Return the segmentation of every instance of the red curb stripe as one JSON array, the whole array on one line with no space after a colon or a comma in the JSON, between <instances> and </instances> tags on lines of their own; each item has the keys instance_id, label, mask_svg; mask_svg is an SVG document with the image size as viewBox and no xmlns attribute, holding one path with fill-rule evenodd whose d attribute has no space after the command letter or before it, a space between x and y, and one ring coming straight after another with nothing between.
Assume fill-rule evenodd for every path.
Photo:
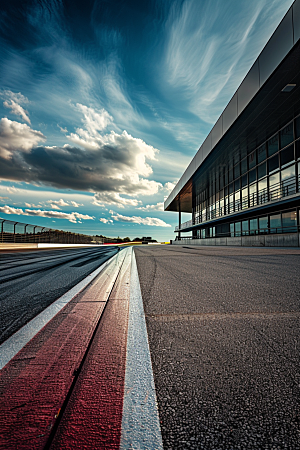
<instances>
[{"instance_id":1,"label":"red curb stripe","mask_svg":"<svg viewBox=\"0 0 300 450\"><path fill-rule=\"evenodd\" d=\"M77 296L40 332L15 356L0 373L0 389L2 396L0 403L1 424L0 439L2 448L9 449L13 448L24 449L40 449L44 448L54 423L72 383L74 376L74 371L78 368L105 305L104 301L98 300L106 300L111 288L112 279L118 274L120 264L113 263L92 282L88 289Z\"/></svg>"},{"instance_id":2,"label":"red curb stripe","mask_svg":"<svg viewBox=\"0 0 300 450\"><path fill-rule=\"evenodd\" d=\"M51 446L51 450L74 449L119 449L121 432L125 371L129 303L130 257L126 257L123 267L113 290L81 372L65 411Z\"/></svg>"}]
</instances>

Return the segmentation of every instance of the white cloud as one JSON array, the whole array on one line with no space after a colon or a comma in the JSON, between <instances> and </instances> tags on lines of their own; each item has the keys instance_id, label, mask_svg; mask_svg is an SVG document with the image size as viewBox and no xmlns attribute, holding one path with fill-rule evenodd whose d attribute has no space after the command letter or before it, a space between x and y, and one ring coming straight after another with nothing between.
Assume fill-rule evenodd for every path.
<instances>
[{"instance_id":1,"label":"white cloud","mask_svg":"<svg viewBox=\"0 0 300 450\"><path fill-rule=\"evenodd\" d=\"M8 214L12 214L23 215L24 213L24 211L22 209L18 208L16 208L5 205L6 206L0 207L0 211L3 213Z\"/></svg>"},{"instance_id":2,"label":"white cloud","mask_svg":"<svg viewBox=\"0 0 300 450\"><path fill-rule=\"evenodd\" d=\"M3 102L3 104L6 108L10 109L12 113L18 116L22 117L23 120L30 124L31 124L31 122L28 115L28 111L24 110L23 107L18 104L13 100L7 101L9 100L7 100Z\"/></svg>"},{"instance_id":3,"label":"white cloud","mask_svg":"<svg viewBox=\"0 0 300 450\"><path fill-rule=\"evenodd\" d=\"M19 189L14 186L10 186L6 187L7 192L12 193L10 194L15 194L20 192L20 189Z\"/></svg>"},{"instance_id":4,"label":"white cloud","mask_svg":"<svg viewBox=\"0 0 300 450\"><path fill-rule=\"evenodd\" d=\"M30 128L26 125L4 119L0 120L0 157L7 159L0 166L0 178L23 181L38 184L46 184L65 189L84 190L96 193L95 201L98 205L109 204L121 206L136 206L141 205L141 201L135 198L140 195L155 195L162 187L162 183L147 179L153 172L150 161L157 161L158 150L141 139L135 138L125 131L119 134L114 131L104 134L100 134L100 129L106 126L113 119L104 109L99 112L78 103L76 107L83 113L86 130L78 129L67 137L76 147L66 144L62 147L50 146L36 147L38 143L46 139L43 134ZM51 205L62 206L67 206L51 200Z\"/></svg>"},{"instance_id":5,"label":"white cloud","mask_svg":"<svg viewBox=\"0 0 300 450\"><path fill-rule=\"evenodd\" d=\"M27 206L27 208L40 208L43 206L40 204L36 205L34 204L25 202L25 206Z\"/></svg>"},{"instance_id":6,"label":"white cloud","mask_svg":"<svg viewBox=\"0 0 300 450\"><path fill-rule=\"evenodd\" d=\"M28 98L23 95L19 92L20 93L15 93L9 90L3 90L3 92L1 94L2 97L6 98L11 99L17 103L20 104L25 104L29 103L29 102Z\"/></svg>"},{"instance_id":7,"label":"white cloud","mask_svg":"<svg viewBox=\"0 0 300 450\"><path fill-rule=\"evenodd\" d=\"M73 205L72 206L77 208L81 206L84 206L84 204L75 202L76 201L71 201L69 202Z\"/></svg>"},{"instance_id":8,"label":"white cloud","mask_svg":"<svg viewBox=\"0 0 300 450\"><path fill-rule=\"evenodd\" d=\"M175 181L173 182L166 182L164 185L164 190L168 193L169 193L173 190L176 185L177 182Z\"/></svg>"},{"instance_id":9,"label":"white cloud","mask_svg":"<svg viewBox=\"0 0 300 450\"><path fill-rule=\"evenodd\" d=\"M40 132L32 129L27 125L12 121L6 118L2 118L0 121L0 157L5 159L9 159L14 152L20 152L29 153L37 144L46 140L46 137Z\"/></svg>"},{"instance_id":10,"label":"white cloud","mask_svg":"<svg viewBox=\"0 0 300 450\"><path fill-rule=\"evenodd\" d=\"M125 216L118 213L114 213L113 211L110 211L112 219L116 221L128 223L133 223L151 226L170 227L172 226L166 223L162 220L158 218L154 218L148 217L144 218L136 216Z\"/></svg>"},{"instance_id":11,"label":"white cloud","mask_svg":"<svg viewBox=\"0 0 300 450\"><path fill-rule=\"evenodd\" d=\"M107 224L108 223L113 223L113 220L104 218L100 218L100 220L99 218L100 222Z\"/></svg>"},{"instance_id":12,"label":"white cloud","mask_svg":"<svg viewBox=\"0 0 300 450\"><path fill-rule=\"evenodd\" d=\"M254 2L239 2L239 7L218 1L212 2L204 2L200 5L198 0L192 0L184 2L173 2L166 25L166 33L167 43L162 76L174 95L174 91L186 105L189 111L201 118L205 123L214 123L226 105L274 30L277 22L291 2L280 0L258 0Z\"/></svg>"},{"instance_id":13,"label":"white cloud","mask_svg":"<svg viewBox=\"0 0 300 450\"><path fill-rule=\"evenodd\" d=\"M64 199L61 199L57 200L48 200L47 203L49 203L53 204L57 206L69 206L69 203L63 200Z\"/></svg>"},{"instance_id":14,"label":"white cloud","mask_svg":"<svg viewBox=\"0 0 300 450\"><path fill-rule=\"evenodd\" d=\"M65 128L61 127L58 123L57 126L60 130L61 132L65 133L69 132L68 131L66 127Z\"/></svg>"},{"instance_id":15,"label":"white cloud","mask_svg":"<svg viewBox=\"0 0 300 450\"><path fill-rule=\"evenodd\" d=\"M146 207L141 207L137 208L137 209L145 211L153 211L151 210L163 211L164 209L164 203L162 202L158 202L157 204L149 205L144 206Z\"/></svg>"},{"instance_id":16,"label":"white cloud","mask_svg":"<svg viewBox=\"0 0 300 450\"><path fill-rule=\"evenodd\" d=\"M94 220L93 216L86 215L77 213L78 212L67 213L56 211L35 210L16 208L5 205L4 207L0 207L0 212L7 214L12 214L30 216L37 216L51 218L61 219L65 219L73 223L81 223L80 220Z\"/></svg>"},{"instance_id":17,"label":"white cloud","mask_svg":"<svg viewBox=\"0 0 300 450\"><path fill-rule=\"evenodd\" d=\"M100 193L96 193L93 199L92 204L103 207L105 205L116 205L123 208L125 206L136 206L142 203L142 202L136 199L130 199L122 197L121 197L119 193L111 192L98 192Z\"/></svg>"},{"instance_id":18,"label":"white cloud","mask_svg":"<svg viewBox=\"0 0 300 450\"><path fill-rule=\"evenodd\" d=\"M105 109L97 110L93 108L77 103L75 108L82 113L84 117L82 121L87 131L91 136L96 137L98 136L99 131L103 131L109 124L113 122L113 119ZM77 130L77 134L81 135L82 129L78 128Z\"/></svg>"}]
</instances>

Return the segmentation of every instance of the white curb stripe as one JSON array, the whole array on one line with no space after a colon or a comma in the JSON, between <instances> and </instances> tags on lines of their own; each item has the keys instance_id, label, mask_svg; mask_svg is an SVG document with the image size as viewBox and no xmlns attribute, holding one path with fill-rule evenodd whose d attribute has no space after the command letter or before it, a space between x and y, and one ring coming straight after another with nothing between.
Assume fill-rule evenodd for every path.
<instances>
[{"instance_id":1,"label":"white curb stripe","mask_svg":"<svg viewBox=\"0 0 300 450\"><path fill-rule=\"evenodd\" d=\"M121 253L118 253L105 262L89 275L49 306L0 345L0 370L29 342L41 329L77 295L81 291L110 263Z\"/></svg>"},{"instance_id":2,"label":"white curb stripe","mask_svg":"<svg viewBox=\"0 0 300 450\"><path fill-rule=\"evenodd\" d=\"M136 449L159 450L163 448L154 381L149 346L143 304L134 250L132 256L130 291L129 316L127 346L127 352L125 378L124 400L123 407L122 426L120 450Z\"/></svg>"}]
</instances>

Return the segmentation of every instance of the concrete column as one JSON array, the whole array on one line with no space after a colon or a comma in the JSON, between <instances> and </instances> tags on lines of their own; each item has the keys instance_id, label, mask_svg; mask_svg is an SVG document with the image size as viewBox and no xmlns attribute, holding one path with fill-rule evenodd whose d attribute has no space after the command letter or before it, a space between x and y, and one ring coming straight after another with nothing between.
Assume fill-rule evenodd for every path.
<instances>
[{"instance_id":1,"label":"concrete column","mask_svg":"<svg viewBox=\"0 0 300 450\"><path fill-rule=\"evenodd\" d=\"M181 227L181 210L180 199L179 201L179 231ZM181 240L181 235L180 230L178 234L178 239Z\"/></svg>"}]
</instances>

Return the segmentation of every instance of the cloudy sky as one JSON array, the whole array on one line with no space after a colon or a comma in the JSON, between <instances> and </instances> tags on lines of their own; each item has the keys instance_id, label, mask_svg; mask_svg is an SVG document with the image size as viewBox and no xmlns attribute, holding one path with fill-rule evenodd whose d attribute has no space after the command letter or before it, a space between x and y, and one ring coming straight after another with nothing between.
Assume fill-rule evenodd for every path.
<instances>
[{"instance_id":1,"label":"cloudy sky","mask_svg":"<svg viewBox=\"0 0 300 450\"><path fill-rule=\"evenodd\" d=\"M163 201L178 180L285 13L292 4L291 0L43 0L10 0L0 5L0 217L16 221L85 233L124 237L151 236L161 241L172 238L178 214L163 211Z\"/></svg>"}]
</instances>

